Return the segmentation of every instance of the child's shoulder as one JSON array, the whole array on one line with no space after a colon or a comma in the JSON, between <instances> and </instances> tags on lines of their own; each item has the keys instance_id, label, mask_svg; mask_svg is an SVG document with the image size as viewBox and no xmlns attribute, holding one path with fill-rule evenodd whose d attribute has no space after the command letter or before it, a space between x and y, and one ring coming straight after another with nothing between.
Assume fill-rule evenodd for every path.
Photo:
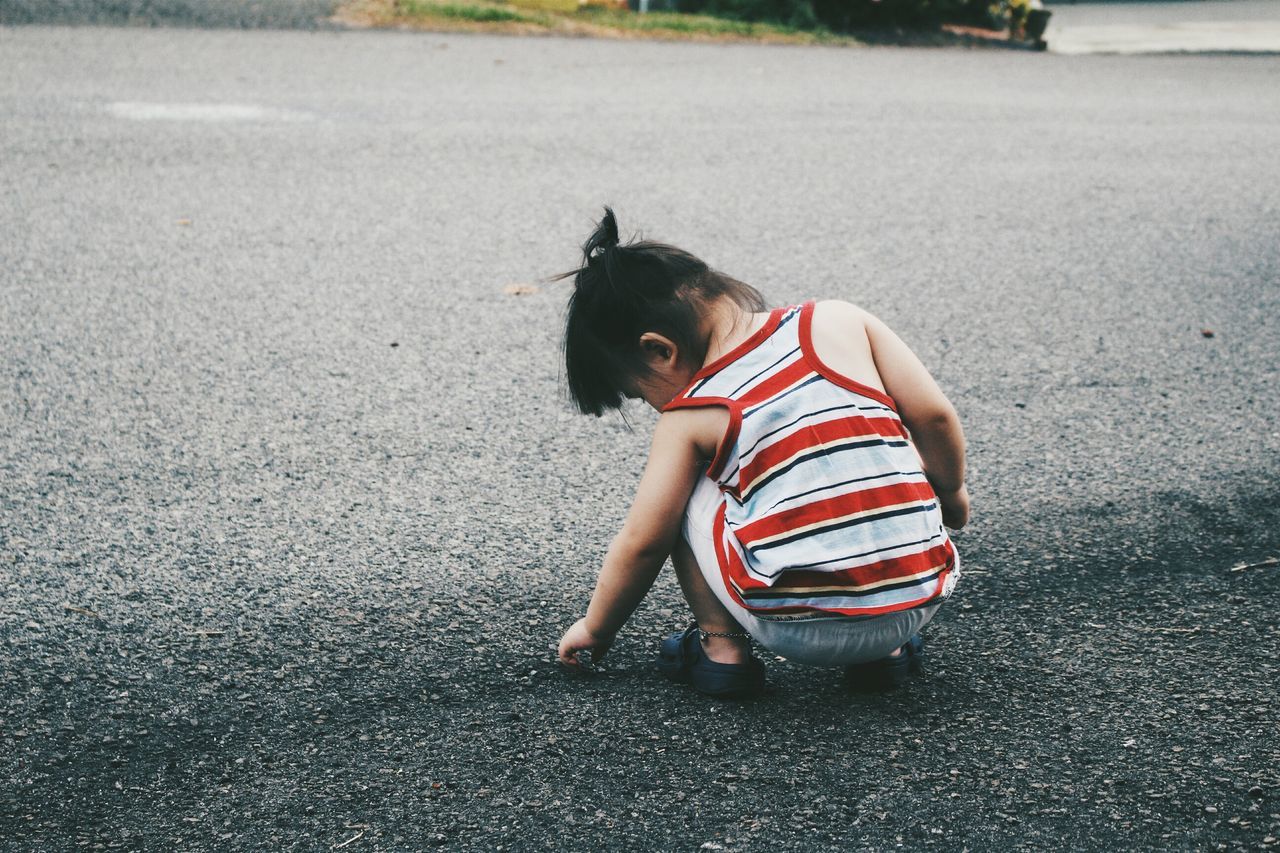
<instances>
[{"instance_id":1,"label":"child's shoulder","mask_svg":"<svg viewBox=\"0 0 1280 853\"><path fill-rule=\"evenodd\" d=\"M835 327L847 331L852 328L865 328L868 321L873 316L861 307L845 300L833 299L813 301L812 317L815 329L821 326L825 328Z\"/></svg>"},{"instance_id":2,"label":"child's shoulder","mask_svg":"<svg viewBox=\"0 0 1280 853\"><path fill-rule=\"evenodd\" d=\"M820 350L826 345L841 348L852 342L864 342L867 338L869 327L878 322L874 316L859 306L844 300L831 299L814 301L811 314L810 333L816 348Z\"/></svg>"},{"instance_id":3,"label":"child's shoulder","mask_svg":"<svg viewBox=\"0 0 1280 853\"><path fill-rule=\"evenodd\" d=\"M841 300L824 300L813 303L809 334L810 356L819 372L838 385L863 392L869 389L879 394L887 393L879 370L873 338L881 324L873 315L855 304Z\"/></svg>"},{"instance_id":4,"label":"child's shoulder","mask_svg":"<svg viewBox=\"0 0 1280 853\"><path fill-rule=\"evenodd\" d=\"M655 433L655 441L676 442L692 445L705 460L717 455L721 440L729 426L731 417L728 409L717 403L700 406L667 408L661 413Z\"/></svg>"}]
</instances>

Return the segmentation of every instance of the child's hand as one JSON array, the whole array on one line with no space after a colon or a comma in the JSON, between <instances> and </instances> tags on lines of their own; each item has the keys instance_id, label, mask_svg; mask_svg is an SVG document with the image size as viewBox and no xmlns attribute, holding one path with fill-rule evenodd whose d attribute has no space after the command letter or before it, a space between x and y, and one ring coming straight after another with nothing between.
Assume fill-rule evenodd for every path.
<instances>
[{"instance_id":1,"label":"child's hand","mask_svg":"<svg viewBox=\"0 0 1280 853\"><path fill-rule=\"evenodd\" d=\"M560 642L558 652L559 659L562 664L577 668L580 664L577 654L582 651L590 651L592 663L597 663L603 658L612 644L614 637L601 637L591 632L586 626L586 618L579 620L566 631Z\"/></svg>"},{"instance_id":2,"label":"child's hand","mask_svg":"<svg viewBox=\"0 0 1280 853\"><path fill-rule=\"evenodd\" d=\"M959 489L949 492L941 492L937 494L942 512L943 522L946 527L957 530L961 528L967 523L969 516L969 498L966 485L962 485Z\"/></svg>"}]
</instances>

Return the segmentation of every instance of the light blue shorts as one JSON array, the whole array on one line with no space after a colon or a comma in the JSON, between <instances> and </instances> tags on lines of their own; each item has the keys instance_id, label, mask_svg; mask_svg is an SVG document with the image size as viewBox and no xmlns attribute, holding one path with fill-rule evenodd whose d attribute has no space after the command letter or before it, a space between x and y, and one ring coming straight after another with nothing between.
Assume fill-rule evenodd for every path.
<instances>
[{"instance_id":1,"label":"light blue shorts","mask_svg":"<svg viewBox=\"0 0 1280 853\"><path fill-rule=\"evenodd\" d=\"M883 658L899 648L933 618L942 602L913 609L868 618L816 617L809 619L777 621L759 618L734 601L727 588L718 564L712 534L721 499L717 483L701 476L684 514L683 534L695 557L705 580L718 599L759 645L788 660L816 666L844 666ZM952 580L959 577L959 558L951 576ZM947 596L953 584L948 584Z\"/></svg>"}]
</instances>

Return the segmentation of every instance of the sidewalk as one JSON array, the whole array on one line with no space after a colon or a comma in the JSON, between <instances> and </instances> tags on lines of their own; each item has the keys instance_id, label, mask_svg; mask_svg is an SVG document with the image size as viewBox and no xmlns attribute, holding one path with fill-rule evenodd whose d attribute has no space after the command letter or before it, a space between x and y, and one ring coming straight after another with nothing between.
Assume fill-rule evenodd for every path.
<instances>
[{"instance_id":1,"label":"sidewalk","mask_svg":"<svg viewBox=\"0 0 1280 853\"><path fill-rule=\"evenodd\" d=\"M1045 38L1051 52L1062 54L1226 53L1280 54L1280 2L1265 0L1156 0L1147 2L1122 2L1052 3L1047 6L1053 13Z\"/></svg>"}]
</instances>

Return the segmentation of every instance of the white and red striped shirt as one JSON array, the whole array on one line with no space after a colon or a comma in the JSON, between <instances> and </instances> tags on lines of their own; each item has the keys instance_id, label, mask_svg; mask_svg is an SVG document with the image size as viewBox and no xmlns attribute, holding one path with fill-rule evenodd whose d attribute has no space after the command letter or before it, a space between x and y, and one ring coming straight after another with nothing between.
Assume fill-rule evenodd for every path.
<instances>
[{"instance_id":1,"label":"white and red striped shirt","mask_svg":"<svg viewBox=\"0 0 1280 853\"><path fill-rule=\"evenodd\" d=\"M730 410L730 424L706 475L718 482L723 499L713 533L721 569L730 593L747 609L762 618L789 619L819 616L870 616L922 606L948 596L957 556L943 525L940 507L889 395L837 373L819 360L811 339L813 303L774 310L763 327L735 349L701 369L665 409L719 405Z\"/></svg>"}]
</instances>

